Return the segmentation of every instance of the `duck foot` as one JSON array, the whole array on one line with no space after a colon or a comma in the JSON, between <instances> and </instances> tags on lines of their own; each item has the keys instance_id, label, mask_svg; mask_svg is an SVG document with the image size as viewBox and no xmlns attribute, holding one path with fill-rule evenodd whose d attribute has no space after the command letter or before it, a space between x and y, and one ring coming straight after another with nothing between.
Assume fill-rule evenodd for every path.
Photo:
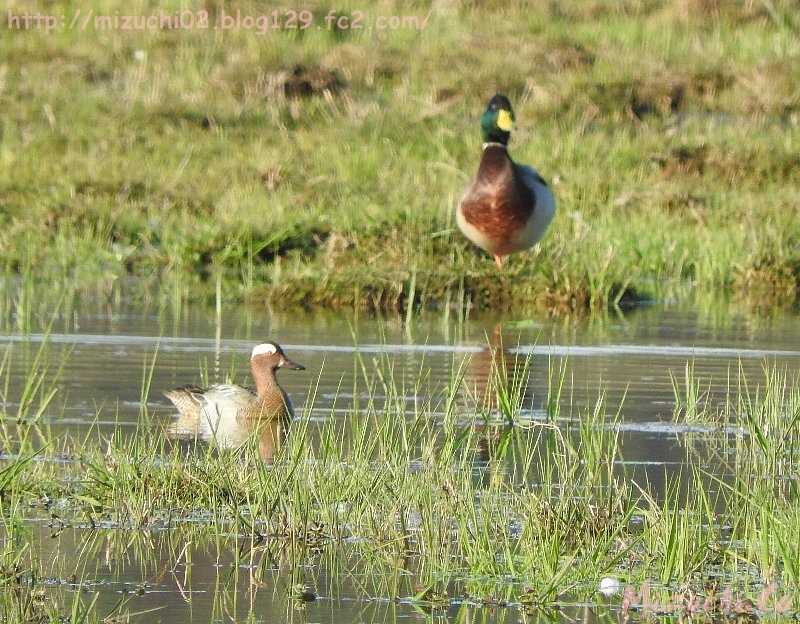
<instances>
[{"instance_id":1,"label":"duck foot","mask_svg":"<svg viewBox=\"0 0 800 624\"><path fill-rule=\"evenodd\" d=\"M495 263L499 269L503 268L504 257L500 255L495 254L493 257L494 257Z\"/></svg>"}]
</instances>

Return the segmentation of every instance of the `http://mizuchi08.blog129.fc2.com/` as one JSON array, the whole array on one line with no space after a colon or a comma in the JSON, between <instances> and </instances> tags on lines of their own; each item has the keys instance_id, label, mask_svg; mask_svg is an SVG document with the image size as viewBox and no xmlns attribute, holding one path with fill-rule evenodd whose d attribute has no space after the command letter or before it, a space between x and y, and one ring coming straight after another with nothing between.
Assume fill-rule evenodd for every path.
<instances>
[{"instance_id":1,"label":"http://mizuchi08.blog129.fc2.com/","mask_svg":"<svg viewBox=\"0 0 800 624\"><path fill-rule=\"evenodd\" d=\"M24 12L6 11L6 28L11 31L41 30L48 33L59 30L100 31L114 31L203 30L246 31L261 35L276 31L285 31L315 29L364 32L405 29L422 30L427 26L431 14L421 15L374 14L359 10L340 11L335 9L319 11L304 8L290 9L275 9L260 13L244 12L240 9L228 10L221 8L214 11L186 9L172 12L162 10L146 14L124 14L119 12L104 14L91 9L77 7L71 12L60 13Z\"/></svg>"}]
</instances>

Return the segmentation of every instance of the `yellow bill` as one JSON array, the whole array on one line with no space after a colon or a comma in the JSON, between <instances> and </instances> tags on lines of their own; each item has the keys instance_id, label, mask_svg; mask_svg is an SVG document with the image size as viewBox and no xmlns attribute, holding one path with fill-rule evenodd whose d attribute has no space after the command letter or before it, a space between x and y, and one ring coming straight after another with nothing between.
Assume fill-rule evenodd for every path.
<instances>
[{"instance_id":1,"label":"yellow bill","mask_svg":"<svg viewBox=\"0 0 800 624\"><path fill-rule=\"evenodd\" d=\"M513 125L513 119L510 112L506 110L500 110L498 113L497 121L496 123L498 128L506 132L511 132Z\"/></svg>"}]
</instances>

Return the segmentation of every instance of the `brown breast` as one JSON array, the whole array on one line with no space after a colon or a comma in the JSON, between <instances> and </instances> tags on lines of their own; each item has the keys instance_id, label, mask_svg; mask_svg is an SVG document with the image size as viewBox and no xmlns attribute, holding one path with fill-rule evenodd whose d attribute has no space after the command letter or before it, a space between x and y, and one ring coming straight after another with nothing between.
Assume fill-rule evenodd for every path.
<instances>
[{"instance_id":1,"label":"brown breast","mask_svg":"<svg viewBox=\"0 0 800 624\"><path fill-rule=\"evenodd\" d=\"M289 419L287 404L288 402L281 388L276 386L274 391L262 394L240 417L250 420L256 419L263 420L277 420L283 423Z\"/></svg>"},{"instance_id":2,"label":"brown breast","mask_svg":"<svg viewBox=\"0 0 800 624\"><path fill-rule=\"evenodd\" d=\"M281 387L276 384L273 391L266 392L260 397L246 410L240 414L239 419L243 426L258 436L260 456L266 461L270 461L283 442L287 434L291 419L290 408L290 400Z\"/></svg>"},{"instance_id":3,"label":"brown breast","mask_svg":"<svg viewBox=\"0 0 800 624\"><path fill-rule=\"evenodd\" d=\"M461 201L460 208L465 219L469 224L479 229L488 237L495 241L501 254L505 243L510 245L515 234L525 226L533 211L535 199L530 189L523 184L513 162L504 147L497 145L489 145L484 150L476 179Z\"/></svg>"}]
</instances>

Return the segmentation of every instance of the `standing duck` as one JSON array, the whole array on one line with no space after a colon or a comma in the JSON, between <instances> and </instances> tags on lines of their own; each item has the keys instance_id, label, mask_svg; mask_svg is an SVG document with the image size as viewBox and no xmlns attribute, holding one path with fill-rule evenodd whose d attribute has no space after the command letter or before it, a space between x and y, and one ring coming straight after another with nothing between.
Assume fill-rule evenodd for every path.
<instances>
[{"instance_id":1,"label":"standing duck","mask_svg":"<svg viewBox=\"0 0 800 624\"><path fill-rule=\"evenodd\" d=\"M534 168L515 163L508 153L507 147L514 120L514 115L509 98L497 93L489 102L486 110L481 117L481 126L484 142L482 156L476 177L466 191L457 208L457 222L461 230L469 240L492 255L498 268L502 268L504 259L508 254L530 248L542 238L555 214L555 200L545 181Z\"/></svg>"},{"instance_id":2,"label":"standing duck","mask_svg":"<svg viewBox=\"0 0 800 624\"><path fill-rule=\"evenodd\" d=\"M165 392L165 396L172 402L179 412L178 418L167 430L172 437L191 437L198 436L205 440L214 440L220 447L228 448L241 446L254 433L258 438L260 455L265 460L271 460L282 441L294 416L294 411L290 397L277 382L276 373L279 368L285 367L294 370L304 370L303 366L289 359L278 344L270 341L253 347L250 361L251 371L256 387L256 393L241 386L230 384L215 385L205 389L191 384Z\"/></svg>"}]
</instances>

